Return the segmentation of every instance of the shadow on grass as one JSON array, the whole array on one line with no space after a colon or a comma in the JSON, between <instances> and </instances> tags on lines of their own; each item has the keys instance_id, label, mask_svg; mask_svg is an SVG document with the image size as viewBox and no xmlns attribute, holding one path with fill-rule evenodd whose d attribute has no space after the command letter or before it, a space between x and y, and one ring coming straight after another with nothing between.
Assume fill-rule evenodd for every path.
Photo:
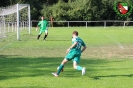
<instances>
[{"instance_id":1,"label":"shadow on grass","mask_svg":"<svg viewBox=\"0 0 133 88\"><path fill-rule=\"evenodd\" d=\"M0 80L8 79L12 78L25 77L31 77L40 76L51 75L52 70L53 71L56 71L55 67L57 67L60 63L61 62L61 58L48 58L44 57L34 58L23 58L19 56L6 56L0 55Z\"/></svg>"},{"instance_id":2,"label":"shadow on grass","mask_svg":"<svg viewBox=\"0 0 133 88\"><path fill-rule=\"evenodd\" d=\"M56 69L60 64L63 59L63 57L49 58L44 57L34 58L24 58L20 56L1 55L0 56L0 80L11 79L11 78L26 77L44 76L52 76L51 73L56 71ZM74 73L78 73L80 71L76 71L72 69L72 62L68 62L65 66L65 69L66 67L64 74L63 72L63 76L68 77L66 76L71 77L78 77L78 75L74 75ZM87 67L85 68L89 67L89 64L101 64L106 62L101 60L97 61L99 60L82 59L81 61L81 65L83 65ZM79 74L80 77L81 73L81 71ZM69 68L71 69L68 69Z\"/></svg>"},{"instance_id":3,"label":"shadow on grass","mask_svg":"<svg viewBox=\"0 0 133 88\"><path fill-rule=\"evenodd\" d=\"M52 58L45 57L31 58L26 58L19 56L2 55L0 55L0 80L12 79L12 78L29 77L44 76L52 76L51 73L56 71L56 69L60 64L63 59L63 57L50 57ZM103 59L105 60L100 59L91 58L87 59L82 59L80 63L81 66L85 66L87 69L89 73L87 74L92 74L95 73L96 70L99 70L97 69L93 69L96 67L106 67L105 64L110 63L110 61ZM62 73L61 72L61 77L79 77L81 76L81 72L79 71L73 70L72 65L72 61L71 61L66 64L64 70L66 71ZM118 75L102 76L94 76L90 78L96 79L100 79L102 77L110 77L125 76L132 77L133 75L133 74L129 74L131 75ZM87 75L85 76L88 77Z\"/></svg>"},{"instance_id":4,"label":"shadow on grass","mask_svg":"<svg viewBox=\"0 0 133 88\"><path fill-rule=\"evenodd\" d=\"M71 40L64 40L62 39L63 40L56 39L58 40L53 39L53 40L52 39L49 39L45 41L70 41Z\"/></svg>"},{"instance_id":5,"label":"shadow on grass","mask_svg":"<svg viewBox=\"0 0 133 88\"><path fill-rule=\"evenodd\" d=\"M112 75L102 76L98 76L90 77L96 80L100 80L98 79L103 78L116 77L133 77L133 74L130 74L126 75Z\"/></svg>"}]
</instances>

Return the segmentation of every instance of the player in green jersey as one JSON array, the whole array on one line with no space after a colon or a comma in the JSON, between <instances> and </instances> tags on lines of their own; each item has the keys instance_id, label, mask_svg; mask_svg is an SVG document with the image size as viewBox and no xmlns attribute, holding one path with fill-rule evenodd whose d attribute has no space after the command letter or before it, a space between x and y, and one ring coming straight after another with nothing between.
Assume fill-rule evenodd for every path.
<instances>
[{"instance_id":1,"label":"player in green jersey","mask_svg":"<svg viewBox=\"0 0 133 88\"><path fill-rule=\"evenodd\" d=\"M82 52L87 48L84 42L81 38L78 37L78 32L76 31L75 30L72 34L72 38L73 36L72 40L72 44L68 50L67 48L67 55L66 56L59 67L57 72L55 73L51 73L56 77L58 77L60 73L64 67L64 66L68 61L73 60L73 67L74 69L82 71L82 75L84 75L86 70L86 68L84 67L82 67L78 65L80 61L80 57ZM82 47L83 45L83 49Z\"/></svg>"},{"instance_id":2,"label":"player in green jersey","mask_svg":"<svg viewBox=\"0 0 133 88\"><path fill-rule=\"evenodd\" d=\"M38 28L39 26L40 30L39 34L37 38L39 40L40 37L43 32L45 32L44 40L46 40L46 38L48 35L48 21L44 19L44 16L41 16L41 21L38 23L37 28Z\"/></svg>"}]
</instances>

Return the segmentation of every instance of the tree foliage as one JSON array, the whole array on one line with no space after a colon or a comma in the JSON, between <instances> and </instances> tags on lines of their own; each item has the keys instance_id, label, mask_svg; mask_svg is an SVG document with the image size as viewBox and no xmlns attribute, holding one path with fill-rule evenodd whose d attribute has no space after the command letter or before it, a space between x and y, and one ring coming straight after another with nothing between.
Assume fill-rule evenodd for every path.
<instances>
[{"instance_id":1,"label":"tree foliage","mask_svg":"<svg viewBox=\"0 0 133 88\"><path fill-rule=\"evenodd\" d=\"M100 20L133 20L133 13L127 17L121 17L117 15L113 8L114 8L114 2L117 0L4 0L0 3L0 7L2 7L12 5L18 3L26 3L31 5L31 14L32 20L38 20L41 15L43 15L48 19L50 19L50 16L53 16L55 21L67 21L65 20L72 21L70 20L79 21L83 21L91 20L95 21ZM123 2L127 1L126 2L130 3L131 0L119 0L119 1Z\"/></svg>"}]
</instances>

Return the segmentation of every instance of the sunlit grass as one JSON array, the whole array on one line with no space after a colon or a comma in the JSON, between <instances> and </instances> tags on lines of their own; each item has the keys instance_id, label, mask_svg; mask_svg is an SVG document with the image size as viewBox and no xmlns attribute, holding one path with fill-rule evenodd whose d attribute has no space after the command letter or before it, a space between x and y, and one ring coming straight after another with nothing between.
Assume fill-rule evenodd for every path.
<instances>
[{"instance_id":1,"label":"sunlit grass","mask_svg":"<svg viewBox=\"0 0 133 88\"><path fill-rule=\"evenodd\" d=\"M104 28L100 27L88 28L77 28L49 28L49 35L47 41L43 41L44 33L41 37L39 41L36 40L38 32L33 28L30 36L26 30L21 31L21 41L16 41L16 33L9 33L6 38L0 40L0 87L4 88L9 87L15 87L19 88L22 87L27 88L25 87L36 88L40 87L43 88L132 88L133 84L132 85L133 79L133 59L132 61L133 55L133 29L130 27L126 28L114 27ZM72 68L72 64L71 60L65 67L63 71L58 78L52 76L51 73L56 71L56 69L64 58L66 50L71 44L71 33L75 30L79 31L79 35L85 42L88 48L82 55L80 65L86 67L87 69L85 76L81 76L81 72L77 71Z\"/></svg>"}]
</instances>

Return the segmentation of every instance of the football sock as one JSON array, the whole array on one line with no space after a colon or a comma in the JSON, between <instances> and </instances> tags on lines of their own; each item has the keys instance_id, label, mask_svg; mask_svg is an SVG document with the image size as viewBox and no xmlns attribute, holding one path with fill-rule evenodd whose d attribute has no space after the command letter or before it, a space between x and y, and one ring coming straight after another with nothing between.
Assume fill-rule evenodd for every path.
<instances>
[{"instance_id":1,"label":"football sock","mask_svg":"<svg viewBox=\"0 0 133 88\"><path fill-rule=\"evenodd\" d=\"M47 35L45 35L44 37L44 41L46 39Z\"/></svg>"},{"instance_id":2,"label":"football sock","mask_svg":"<svg viewBox=\"0 0 133 88\"><path fill-rule=\"evenodd\" d=\"M37 38L39 41L40 36L39 34Z\"/></svg>"},{"instance_id":3,"label":"football sock","mask_svg":"<svg viewBox=\"0 0 133 88\"><path fill-rule=\"evenodd\" d=\"M64 67L65 66L61 64L59 67L58 72L57 70L57 75L59 75L61 71Z\"/></svg>"},{"instance_id":4,"label":"football sock","mask_svg":"<svg viewBox=\"0 0 133 88\"><path fill-rule=\"evenodd\" d=\"M78 70L82 70L82 67L81 66L77 66L76 69Z\"/></svg>"}]
</instances>

